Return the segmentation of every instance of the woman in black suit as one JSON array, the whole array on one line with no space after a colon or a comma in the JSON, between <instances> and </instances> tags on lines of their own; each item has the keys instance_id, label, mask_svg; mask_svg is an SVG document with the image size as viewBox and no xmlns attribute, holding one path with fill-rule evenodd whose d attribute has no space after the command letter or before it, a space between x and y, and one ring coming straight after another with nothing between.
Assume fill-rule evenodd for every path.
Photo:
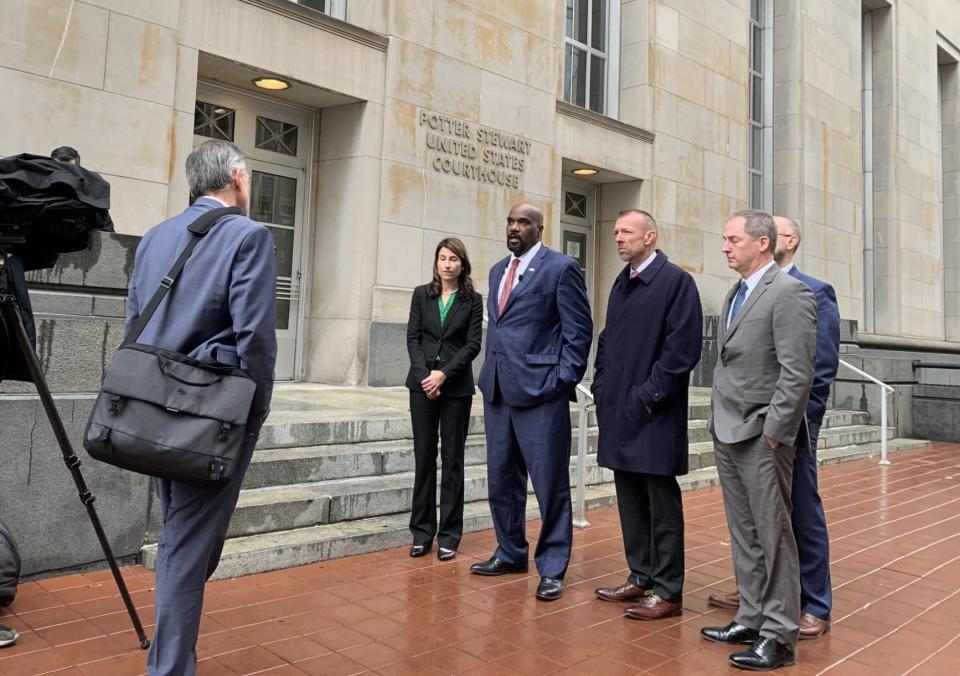
<instances>
[{"instance_id":1,"label":"woman in black suit","mask_svg":"<svg viewBox=\"0 0 960 676\"><path fill-rule=\"evenodd\" d=\"M480 351L482 335L482 297L474 288L470 275L471 267L463 241L447 237L436 248L432 282L414 289L407 329L407 343L411 366L405 384L410 390L410 406L414 438L415 470L410 526L413 539L410 556L418 557L429 553L436 535L439 560L452 559L456 554L463 528L464 482L464 451L474 390L472 363ZM436 467L438 436L440 441L442 472L440 491L440 521L438 530L436 500Z\"/></svg>"}]
</instances>

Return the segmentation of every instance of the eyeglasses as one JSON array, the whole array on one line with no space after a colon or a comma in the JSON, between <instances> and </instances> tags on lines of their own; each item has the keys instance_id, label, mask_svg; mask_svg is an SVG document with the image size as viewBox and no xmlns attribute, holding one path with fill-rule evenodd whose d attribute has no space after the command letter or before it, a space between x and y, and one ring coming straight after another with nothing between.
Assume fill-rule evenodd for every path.
<instances>
[{"instance_id":1,"label":"eyeglasses","mask_svg":"<svg viewBox=\"0 0 960 676\"><path fill-rule=\"evenodd\" d=\"M778 237L792 237L796 235L793 233L777 232Z\"/></svg>"}]
</instances>

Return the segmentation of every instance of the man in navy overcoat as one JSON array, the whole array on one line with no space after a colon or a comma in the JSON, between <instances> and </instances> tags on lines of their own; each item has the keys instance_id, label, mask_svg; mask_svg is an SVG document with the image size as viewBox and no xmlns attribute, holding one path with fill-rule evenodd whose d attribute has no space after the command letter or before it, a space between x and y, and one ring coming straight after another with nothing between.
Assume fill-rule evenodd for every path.
<instances>
[{"instance_id":1,"label":"man in navy overcoat","mask_svg":"<svg viewBox=\"0 0 960 676\"><path fill-rule=\"evenodd\" d=\"M262 424L268 414L276 356L276 259L271 231L248 218L250 195L250 175L240 151L230 142L210 140L189 154L186 165L190 194L201 195L186 211L150 229L138 247L129 289L126 328L128 332L191 236L186 227L206 211L223 206L238 206L244 214L221 217L197 245L177 281L142 332L138 342L186 354L205 363L243 368L257 385L246 427L247 441L232 481L214 490L162 479L155 479L163 523L156 560L155 629L146 667L150 676L193 676L196 663L195 647L201 615L205 582L217 567L230 519Z\"/></svg>"},{"instance_id":2,"label":"man in navy overcoat","mask_svg":"<svg viewBox=\"0 0 960 676\"><path fill-rule=\"evenodd\" d=\"M680 488L676 477L688 472L688 402L689 374L700 360L702 345L702 306L696 285L691 275L668 260L664 253L656 249L657 223L646 211L630 209L619 212L614 231L619 256L628 263L615 280L608 300L606 325L599 338L592 388L596 404L599 428L598 463L614 472L626 557L631 573L621 586L600 588L595 591L600 600L633 604L624 610L629 619L654 620L681 614L684 573L684 524Z\"/></svg>"},{"instance_id":3,"label":"man in navy overcoat","mask_svg":"<svg viewBox=\"0 0 960 676\"><path fill-rule=\"evenodd\" d=\"M775 260L783 271L804 283L815 294L817 322L815 368L814 379L806 406L810 448L798 447L794 463L792 486L792 524L799 556L801 591L800 639L815 639L828 632L831 624L832 594L829 560L829 538L823 505L818 490L816 451L819 433L826 410L831 387L839 367L839 330L840 318L835 291L831 285L800 272L793 262L801 238L798 223L786 217L776 216L774 220L777 227L777 244L775 248ZM719 607L738 607L739 592L711 594L708 602Z\"/></svg>"},{"instance_id":4,"label":"man in navy overcoat","mask_svg":"<svg viewBox=\"0 0 960 676\"><path fill-rule=\"evenodd\" d=\"M524 532L528 473L537 497L542 521L535 559L541 580L535 596L546 601L560 599L572 545L572 519L569 474L571 431L569 403L586 369L593 328L585 284L577 262L542 245L543 217L541 210L526 203L512 207L506 225L507 246L512 254L494 265L489 273L488 324L485 358L478 382L484 398L489 501L499 547L489 560L472 566L471 572L485 576L528 572L528 546Z\"/></svg>"}]
</instances>

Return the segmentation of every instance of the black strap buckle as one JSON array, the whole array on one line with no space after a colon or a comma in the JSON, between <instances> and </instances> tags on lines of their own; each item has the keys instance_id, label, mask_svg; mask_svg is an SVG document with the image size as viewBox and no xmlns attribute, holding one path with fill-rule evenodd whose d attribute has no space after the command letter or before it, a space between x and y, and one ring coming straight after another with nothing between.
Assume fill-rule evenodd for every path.
<instances>
[{"instance_id":1,"label":"black strap buckle","mask_svg":"<svg viewBox=\"0 0 960 676\"><path fill-rule=\"evenodd\" d=\"M211 481L220 481L226 469L225 464L217 460L208 462L208 476Z\"/></svg>"},{"instance_id":2,"label":"black strap buckle","mask_svg":"<svg viewBox=\"0 0 960 676\"><path fill-rule=\"evenodd\" d=\"M110 395L110 405L107 412L114 413L119 413L121 397L118 395Z\"/></svg>"},{"instance_id":3,"label":"black strap buckle","mask_svg":"<svg viewBox=\"0 0 960 676\"><path fill-rule=\"evenodd\" d=\"M168 276L164 276L160 282L160 286L169 289L172 285L174 283L174 279Z\"/></svg>"}]
</instances>

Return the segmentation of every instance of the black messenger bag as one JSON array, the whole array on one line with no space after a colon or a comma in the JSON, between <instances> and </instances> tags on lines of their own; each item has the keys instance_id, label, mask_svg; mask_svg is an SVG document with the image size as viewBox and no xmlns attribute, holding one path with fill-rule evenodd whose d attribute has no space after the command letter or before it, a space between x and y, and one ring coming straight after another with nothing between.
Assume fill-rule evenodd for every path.
<instances>
[{"instance_id":1,"label":"black messenger bag","mask_svg":"<svg viewBox=\"0 0 960 676\"><path fill-rule=\"evenodd\" d=\"M234 475L239 456L246 439L246 423L257 384L242 369L225 366L211 366L185 355L136 342L167 292L172 287L197 243L221 216L241 213L238 207L211 209L187 227L193 235L117 352L105 376L84 435L84 445L91 457L118 467L161 478L214 488L227 483Z\"/></svg>"}]
</instances>

